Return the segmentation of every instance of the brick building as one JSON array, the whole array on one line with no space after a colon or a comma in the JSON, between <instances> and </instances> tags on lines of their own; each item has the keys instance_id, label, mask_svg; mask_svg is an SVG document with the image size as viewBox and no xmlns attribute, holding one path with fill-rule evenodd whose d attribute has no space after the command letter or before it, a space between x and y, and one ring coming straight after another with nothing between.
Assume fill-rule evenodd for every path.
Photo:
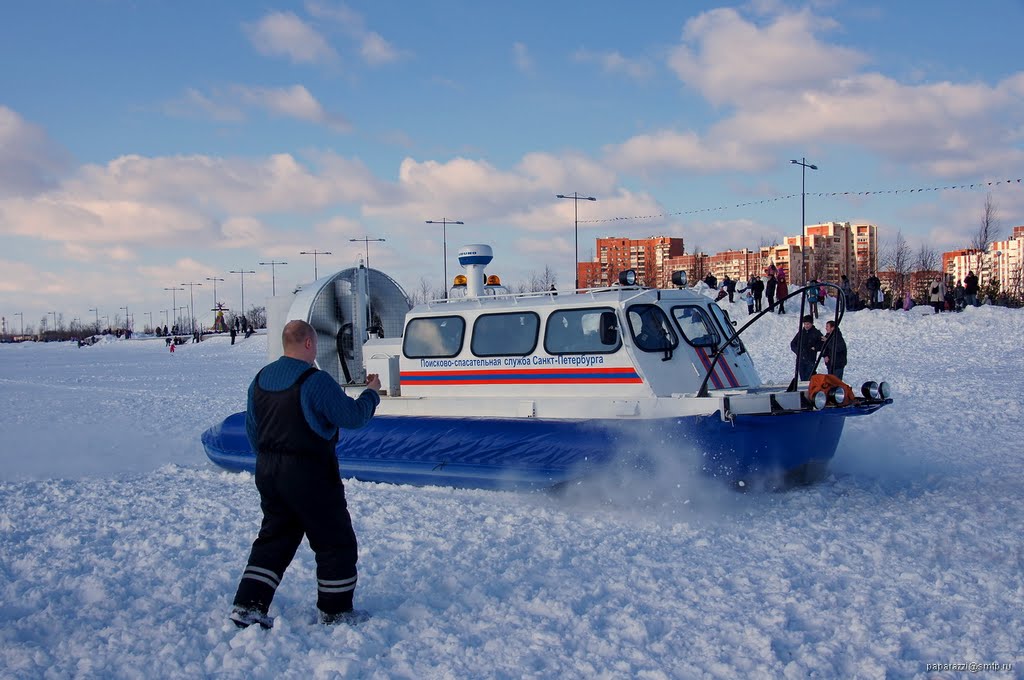
<instances>
[{"instance_id":1,"label":"brick building","mask_svg":"<svg viewBox=\"0 0 1024 680\"><path fill-rule=\"evenodd\" d=\"M577 272L581 287L604 287L615 283L620 272L629 269L636 270L639 284L654 287L664 287L670 285L671 269L666 269L666 261L684 254L684 239L664 236L658 236L645 239L611 238L597 238L595 262L579 262Z\"/></svg>"}]
</instances>

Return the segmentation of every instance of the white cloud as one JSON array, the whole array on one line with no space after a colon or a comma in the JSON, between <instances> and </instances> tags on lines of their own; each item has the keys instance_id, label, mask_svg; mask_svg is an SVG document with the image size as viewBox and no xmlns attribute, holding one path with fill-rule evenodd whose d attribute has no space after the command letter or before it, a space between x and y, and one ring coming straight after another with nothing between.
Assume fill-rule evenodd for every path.
<instances>
[{"instance_id":1,"label":"white cloud","mask_svg":"<svg viewBox=\"0 0 1024 680\"><path fill-rule=\"evenodd\" d=\"M43 129L26 121L16 112L0 104L0 197L33 194L54 186L70 165L68 154L51 141Z\"/></svg>"},{"instance_id":2,"label":"white cloud","mask_svg":"<svg viewBox=\"0 0 1024 680\"><path fill-rule=\"evenodd\" d=\"M294 63L304 63L317 64L335 62L338 58L337 53L315 29L291 12L273 12L266 15L256 22L245 26L245 31L252 45L261 53L268 56L286 56Z\"/></svg>"},{"instance_id":3,"label":"white cloud","mask_svg":"<svg viewBox=\"0 0 1024 680\"><path fill-rule=\"evenodd\" d=\"M521 42L515 42L512 49L513 53L513 59L517 69L523 72L532 72L534 65L533 60L526 45Z\"/></svg>"},{"instance_id":4,"label":"white cloud","mask_svg":"<svg viewBox=\"0 0 1024 680\"><path fill-rule=\"evenodd\" d=\"M904 85L879 74L865 74L835 81L826 87L794 97L779 96L762 100L758 108L746 108L715 126L711 136L752 145L789 145L811 141L848 143L872 149L880 155L900 164L912 164L934 176L943 177L983 176L995 171L1017 167L1024 159L1024 151L1013 146L1007 136L1013 120L1019 120L1024 98L1015 88L1016 77L991 86L979 83L956 84L947 82L921 85Z\"/></svg>"},{"instance_id":5,"label":"white cloud","mask_svg":"<svg viewBox=\"0 0 1024 680\"><path fill-rule=\"evenodd\" d=\"M94 246L79 242L65 242L60 244L57 256L71 260L90 263L111 260L120 263L132 261L138 259L135 251L120 245L112 247L108 246Z\"/></svg>"},{"instance_id":6,"label":"white cloud","mask_svg":"<svg viewBox=\"0 0 1024 680\"><path fill-rule=\"evenodd\" d=\"M288 88L272 88L235 86L232 90L238 94L242 101L265 109L275 114L324 125L337 132L347 133L351 131L352 127L348 120L339 114L328 112L310 93L304 86L294 85Z\"/></svg>"},{"instance_id":7,"label":"white cloud","mask_svg":"<svg viewBox=\"0 0 1024 680\"><path fill-rule=\"evenodd\" d=\"M502 216L520 214L523 204L538 201L553 202L555 194L576 187L607 194L614 189L615 175L593 160L578 156L563 158L544 153L533 153L525 155L518 165L506 172L484 161L459 157L444 163L433 161L419 162L408 157L400 165L397 187L386 202L369 203L363 210L368 215L399 215L413 219L450 212L452 206L457 206L461 216L480 219L498 219ZM531 228L544 229L546 225L534 223Z\"/></svg>"},{"instance_id":8,"label":"white cloud","mask_svg":"<svg viewBox=\"0 0 1024 680\"><path fill-rule=\"evenodd\" d=\"M242 244L247 236L268 238L256 222L246 221L248 216L264 213L305 212L336 204L372 202L383 187L361 163L327 153L314 155L306 166L287 153L256 160L224 159L201 156L154 158L126 155L103 166L87 165L55 189L39 195L0 199L0 233L73 243L168 244L186 237L195 245Z\"/></svg>"},{"instance_id":9,"label":"white cloud","mask_svg":"<svg viewBox=\"0 0 1024 680\"><path fill-rule=\"evenodd\" d=\"M171 115L177 115L192 116L197 114L209 117L215 120L225 122L242 122L245 118L245 114L237 105L237 103L227 101L220 92L215 92L211 95L205 94L193 88L188 88L184 97L180 100L172 102L165 107L166 112Z\"/></svg>"},{"instance_id":10,"label":"white cloud","mask_svg":"<svg viewBox=\"0 0 1024 680\"><path fill-rule=\"evenodd\" d=\"M673 51L669 63L681 78L715 104L728 104L731 110L705 131L665 128L605 146L605 156L613 168L646 176L660 172L755 172L776 163L785 148L843 144L870 150L895 166L909 166L934 177L973 177L1010 172L1024 161L1024 152L1014 138L1024 127L1024 71L993 84L944 82L904 84L877 72L857 72L867 59L856 51L821 41L818 34L836 28L833 21L817 18L808 11L771 16L761 25L743 18L734 9L720 9L702 14L686 23L683 44ZM773 3L763 3L760 10L778 10Z\"/></svg>"},{"instance_id":11,"label":"white cloud","mask_svg":"<svg viewBox=\"0 0 1024 680\"><path fill-rule=\"evenodd\" d=\"M580 63L591 63L599 65L604 73L611 74L623 74L635 80L643 80L649 78L654 72L653 65L648 61L641 59L630 59L623 56L617 51L597 52L581 49L573 53L573 60Z\"/></svg>"},{"instance_id":12,"label":"white cloud","mask_svg":"<svg viewBox=\"0 0 1024 680\"><path fill-rule=\"evenodd\" d=\"M605 155L611 165L620 170L645 174L668 170L701 173L731 171L753 171L770 160L760 154L750 145L731 140L719 141L712 139L702 139L697 133L661 130L654 132L635 136L623 143L605 147Z\"/></svg>"},{"instance_id":13,"label":"white cloud","mask_svg":"<svg viewBox=\"0 0 1024 680\"><path fill-rule=\"evenodd\" d=\"M166 107L167 113L179 115L199 113L221 121L240 122L246 120L245 109L255 109L266 111L275 116L285 117L325 126L335 132L348 133L352 131L352 125L342 114L329 111L303 86L298 84L288 87L274 88L236 84L223 88L215 88L207 94L190 88L183 99L172 103Z\"/></svg>"},{"instance_id":14,"label":"white cloud","mask_svg":"<svg viewBox=\"0 0 1024 680\"><path fill-rule=\"evenodd\" d=\"M397 48L378 33L368 29L362 16L344 3L332 4L324 2L308 1L305 8L313 17L332 21L338 25L359 44L358 53L365 63L371 66L377 66L395 62L407 56L406 52Z\"/></svg>"},{"instance_id":15,"label":"white cloud","mask_svg":"<svg viewBox=\"0 0 1024 680\"><path fill-rule=\"evenodd\" d=\"M753 104L751 100L761 94L781 90L813 89L848 74L868 59L855 50L824 43L817 38L816 33L833 28L834 22L816 17L808 11L778 15L767 26L759 26L741 17L737 10L723 8L706 12L686 22L683 32L683 43L672 50L668 65L684 83L696 89L714 103Z\"/></svg>"},{"instance_id":16,"label":"white cloud","mask_svg":"<svg viewBox=\"0 0 1024 680\"><path fill-rule=\"evenodd\" d=\"M361 46L359 52L365 62L372 66L387 64L397 61L402 58L402 53L377 33L370 32L363 36Z\"/></svg>"}]
</instances>

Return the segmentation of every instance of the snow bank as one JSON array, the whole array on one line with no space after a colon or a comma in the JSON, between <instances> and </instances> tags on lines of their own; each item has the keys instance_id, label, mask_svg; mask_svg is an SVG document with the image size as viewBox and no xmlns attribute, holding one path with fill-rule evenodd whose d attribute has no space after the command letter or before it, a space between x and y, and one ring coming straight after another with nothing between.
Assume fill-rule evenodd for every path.
<instances>
[{"instance_id":1,"label":"snow bank","mask_svg":"<svg viewBox=\"0 0 1024 680\"><path fill-rule=\"evenodd\" d=\"M349 500L361 546L358 605L375 615L363 625L327 628L314 624L315 566L309 548L302 546L274 601L275 629L239 631L224 618L260 519L252 476L220 472L207 464L198 439L203 428L244 407L245 387L265 360L266 337L180 346L172 356L161 343L130 341L79 348L73 345L0 345L0 677L332 677L405 678L620 677L925 677L928 663L1021 663L1024 629L1019 604L1024 588L1019 531L1024 522L1021 455L1022 312L995 308L971 309L956 315L865 311L849 314L843 325L850 352L849 381L889 379L898 402L871 417L850 420L827 482L789 493L739 495L699 483L685 468L647 487L628 480L599 494L557 496L347 483ZM753 328L746 342L764 379L787 382L794 366L788 340L796 330L796 312ZM742 324L746 306L736 302L729 310Z\"/></svg>"}]
</instances>

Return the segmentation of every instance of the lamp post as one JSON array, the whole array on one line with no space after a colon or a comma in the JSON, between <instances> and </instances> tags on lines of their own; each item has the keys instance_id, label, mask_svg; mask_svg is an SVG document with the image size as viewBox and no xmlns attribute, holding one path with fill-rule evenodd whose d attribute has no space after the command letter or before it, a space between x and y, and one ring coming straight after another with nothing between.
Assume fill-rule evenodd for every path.
<instances>
[{"instance_id":1,"label":"lamp post","mask_svg":"<svg viewBox=\"0 0 1024 680\"><path fill-rule=\"evenodd\" d=\"M118 308L126 312L125 319L125 329L130 331L130 324L128 308L127 306L123 306Z\"/></svg>"},{"instance_id":2,"label":"lamp post","mask_svg":"<svg viewBox=\"0 0 1024 680\"><path fill-rule=\"evenodd\" d=\"M96 317L96 322L95 320L96 326L96 333L98 334L100 329L99 324L98 308L91 308L87 311L91 311L95 313Z\"/></svg>"},{"instance_id":3,"label":"lamp post","mask_svg":"<svg viewBox=\"0 0 1024 680\"><path fill-rule=\"evenodd\" d=\"M363 242L365 251L365 265L367 269L369 269L368 250L368 242L384 242L387 240L383 238L371 238L364 236L365 237L349 239L350 242Z\"/></svg>"},{"instance_id":4,"label":"lamp post","mask_svg":"<svg viewBox=\"0 0 1024 680\"><path fill-rule=\"evenodd\" d=\"M574 237L575 241L574 250L574 266L575 290L579 290L578 261L578 200L596 201L597 199L591 196L580 196L576 191L571 195L567 195L559 194L555 197L562 199L570 199L574 201Z\"/></svg>"},{"instance_id":5,"label":"lamp post","mask_svg":"<svg viewBox=\"0 0 1024 680\"><path fill-rule=\"evenodd\" d=\"M172 292L172 310L176 316L177 313L176 298L176 291L182 290L183 292L184 288L176 287L165 287L164 290ZM171 323L172 327L178 322L172 316Z\"/></svg>"},{"instance_id":6,"label":"lamp post","mask_svg":"<svg viewBox=\"0 0 1024 680\"><path fill-rule=\"evenodd\" d=\"M806 235L805 224L805 181L806 169L818 170L816 165L807 163L805 157L800 160L791 159L791 164L799 165L802 169L801 174L802 178L801 189L801 252L803 264L803 283L806 284L808 276L807 267L806 247L805 242Z\"/></svg>"},{"instance_id":7,"label":"lamp post","mask_svg":"<svg viewBox=\"0 0 1024 680\"><path fill-rule=\"evenodd\" d=\"M240 275L241 283L241 315L244 316L245 314L244 299L244 278L245 274L255 274L255 270L232 270L228 273L236 273Z\"/></svg>"},{"instance_id":8,"label":"lamp post","mask_svg":"<svg viewBox=\"0 0 1024 680\"><path fill-rule=\"evenodd\" d=\"M317 259L317 255L330 255L333 253L329 251L319 251L314 249L310 251L300 251L299 255L313 255L314 263L314 280L318 280Z\"/></svg>"},{"instance_id":9,"label":"lamp post","mask_svg":"<svg viewBox=\"0 0 1024 680\"><path fill-rule=\"evenodd\" d=\"M180 286L189 286L190 294L190 301L191 333L195 335L194 303L193 290L195 286L202 286L202 283L192 282L181 283Z\"/></svg>"},{"instance_id":10,"label":"lamp post","mask_svg":"<svg viewBox=\"0 0 1024 680\"><path fill-rule=\"evenodd\" d=\"M51 311L46 313L53 316L53 331L56 332L56 314L54 311Z\"/></svg>"},{"instance_id":11,"label":"lamp post","mask_svg":"<svg viewBox=\"0 0 1024 680\"><path fill-rule=\"evenodd\" d=\"M24 325L23 314L22 312L18 312L13 315L15 315L20 317L21 325L20 323L21 329L21 336L24 336Z\"/></svg>"},{"instance_id":12,"label":"lamp post","mask_svg":"<svg viewBox=\"0 0 1024 680\"><path fill-rule=\"evenodd\" d=\"M154 328L152 313L150 310L149 312L145 312L145 314L149 316L149 322L150 320L149 326L151 333Z\"/></svg>"},{"instance_id":13,"label":"lamp post","mask_svg":"<svg viewBox=\"0 0 1024 680\"><path fill-rule=\"evenodd\" d=\"M214 301L214 306L215 310L218 306L217 301L218 303L216 286L218 281L224 282L225 280L224 278L212 277L206 277L206 281L213 281Z\"/></svg>"},{"instance_id":14,"label":"lamp post","mask_svg":"<svg viewBox=\"0 0 1024 680\"><path fill-rule=\"evenodd\" d=\"M266 266L267 265L271 266L272 270L272 296L276 296L276 274L275 269L276 265L287 265L288 263L284 261L272 260L268 262L260 262L257 264Z\"/></svg>"},{"instance_id":15,"label":"lamp post","mask_svg":"<svg viewBox=\"0 0 1024 680\"><path fill-rule=\"evenodd\" d=\"M454 224L463 225L464 221L450 221L443 217L440 221L430 220L426 220L425 223L430 224L442 224L443 240L443 262L444 274L443 287L445 300L448 298L448 294L449 284L447 274L446 230L447 224Z\"/></svg>"}]
</instances>

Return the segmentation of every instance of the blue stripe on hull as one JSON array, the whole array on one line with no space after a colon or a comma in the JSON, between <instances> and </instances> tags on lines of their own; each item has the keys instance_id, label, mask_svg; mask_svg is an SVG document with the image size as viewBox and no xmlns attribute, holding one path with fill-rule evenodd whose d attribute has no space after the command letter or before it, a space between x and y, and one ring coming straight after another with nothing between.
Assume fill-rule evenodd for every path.
<instances>
[{"instance_id":1,"label":"blue stripe on hull","mask_svg":"<svg viewBox=\"0 0 1024 680\"><path fill-rule=\"evenodd\" d=\"M826 465L835 453L846 417L871 413L881 405L862 408L849 408L768 416L737 416L734 423L723 422L717 415L653 420L566 420L376 416L362 430L342 431L337 450L342 475L373 482L424 484L474 488L538 488L581 479L614 461L657 470L658 461L666 456L683 464L698 462L705 473L729 482L781 475L811 464ZM203 433L202 441L208 456L215 464L232 471L255 471L255 457L244 432L245 413L237 413Z\"/></svg>"}]
</instances>

